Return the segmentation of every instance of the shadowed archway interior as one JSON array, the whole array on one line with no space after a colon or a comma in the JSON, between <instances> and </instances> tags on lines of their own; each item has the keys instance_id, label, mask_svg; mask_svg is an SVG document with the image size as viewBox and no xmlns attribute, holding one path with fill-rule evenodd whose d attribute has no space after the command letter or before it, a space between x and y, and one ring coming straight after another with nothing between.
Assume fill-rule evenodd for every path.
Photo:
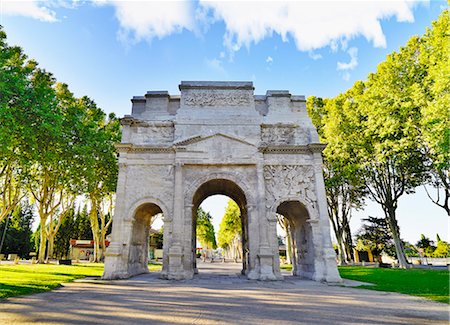
<instances>
[{"instance_id":1,"label":"shadowed archway interior","mask_svg":"<svg viewBox=\"0 0 450 325\"><path fill-rule=\"evenodd\" d=\"M163 213L160 207L153 203L145 203L137 208L133 217L132 234L132 239L130 247L129 260L128 267L131 274L148 273L148 258L149 236L149 232L153 217L158 214Z\"/></svg>"},{"instance_id":2,"label":"shadowed archway interior","mask_svg":"<svg viewBox=\"0 0 450 325\"><path fill-rule=\"evenodd\" d=\"M219 194L227 196L236 202L240 210L242 229L242 269L241 273L246 274L249 267L248 223L247 200L244 192L235 182L225 179L214 179L204 183L198 188L193 197L192 218L192 249L194 268L194 273L198 272L196 264L196 226L197 212L198 208L203 201L210 196Z\"/></svg>"},{"instance_id":3,"label":"shadowed archway interior","mask_svg":"<svg viewBox=\"0 0 450 325\"><path fill-rule=\"evenodd\" d=\"M314 249L311 230L309 213L304 205L298 201L283 201L278 207L276 212L286 218L288 222L287 236L290 236L291 247L290 247L293 267L292 272L293 275L310 278L314 272Z\"/></svg>"}]
</instances>

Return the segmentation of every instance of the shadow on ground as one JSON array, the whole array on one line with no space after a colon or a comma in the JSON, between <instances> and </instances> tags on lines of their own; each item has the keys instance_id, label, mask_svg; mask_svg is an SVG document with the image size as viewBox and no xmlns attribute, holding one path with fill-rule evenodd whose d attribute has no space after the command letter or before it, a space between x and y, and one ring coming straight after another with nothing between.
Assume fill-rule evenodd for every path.
<instances>
[{"instance_id":1,"label":"shadow on ground","mask_svg":"<svg viewBox=\"0 0 450 325\"><path fill-rule=\"evenodd\" d=\"M24 297L14 298L3 301L0 307L0 324L36 323L47 324L255 324L431 324L449 324L448 305L424 300L420 298L393 293L379 292L325 284L288 277L283 281L270 282L250 281L239 275L239 265L214 264L201 263L199 267L199 274L194 280L184 281L168 281L159 279L157 272L118 281L99 281L87 280L66 284L61 288L50 292Z\"/></svg>"}]
</instances>

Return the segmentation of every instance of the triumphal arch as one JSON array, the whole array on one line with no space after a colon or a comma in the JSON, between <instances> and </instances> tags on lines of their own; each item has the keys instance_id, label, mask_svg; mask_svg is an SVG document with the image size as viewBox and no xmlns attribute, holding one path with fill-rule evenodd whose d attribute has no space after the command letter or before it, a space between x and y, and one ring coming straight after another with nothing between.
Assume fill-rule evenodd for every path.
<instances>
[{"instance_id":1,"label":"triumphal arch","mask_svg":"<svg viewBox=\"0 0 450 325\"><path fill-rule=\"evenodd\" d=\"M179 86L181 94L174 96L165 91L149 91L144 95L132 98L132 113L121 120L123 128L122 142L116 146L120 155L116 205L111 242L106 253L104 279L124 278L148 272L148 235L152 217L162 212L164 223L162 277L168 279L191 279L196 272L196 211L201 202L210 195L222 194L232 198L240 207L242 224L242 271L249 279L270 280L282 279L279 262L279 249L276 231L277 214L282 214L289 221L293 244L293 274L318 281L337 282L341 280L337 271L334 252L331 243L323 177L321 152L324 147L319 141L317 133L307 113L304 96L293 96L287 91L267 91L265 95L254 95L253 82L182 82Z\"/></svg>"}]
</instances>

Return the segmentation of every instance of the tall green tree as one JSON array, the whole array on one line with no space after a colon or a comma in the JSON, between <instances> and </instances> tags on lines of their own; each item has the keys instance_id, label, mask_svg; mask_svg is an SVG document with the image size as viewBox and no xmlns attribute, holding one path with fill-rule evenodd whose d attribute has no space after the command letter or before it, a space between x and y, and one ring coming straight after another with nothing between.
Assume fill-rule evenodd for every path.
<instances>
[{"instance_id":1,"label":"tall green tree","mask_svg":"<svg viewBox=\"0 0 450 325\"><path fill-rule=\"evenodd\" d=\"M197 240L199 241L203 248L210 249L216 249L217 247L215 235L214 227L212 223L212 218L209 212L205 212L200 206L197 211L197 221L196 230Z\"/></svg>"},{"instance_id":2,"label":"tall green tree","mask_svg":"<svg viewBox=\"0 0 450 325\"><path fill-rule=\"evenodd\" d=\"M432 192L425 186L428 195L432 202L445 210L450 217L450 115L449 111L450 103L450 67L449 63L450 53L450 17L449 10L445 10L421 38L420 46L417 58L422 67L422 78L414 87L416 101L421 104L421 131L424 149L428 158L425 162L427 170L427 184L432 186L436 190Z\"/></svg>"},{"instance_id":3,"label":"tall green tree","mask_svg":"<svg viewBox=\"0 0 450 325\"><path fill-rule=\"evenodd\" d=\"M353 246L351 234L350 223L352 209L358 209L362 207L366 193L362 178L352 160L355 154L355 149L349 141L355 134L355 123L351 118L357 115L349 114L358 108L356 101L363 89L363 83L357 83L345 93L331 99L323 99L315 97L309 97L307 103L307 110L318 131L321 142L328 144L323 152L324 164L324 173L325 187L328 206L328 215L334 231L338 246L339 264L345 264L353 260Z\"/></svg>"},{"instance_id":4,"label":"tall green tree","mask_svg":"<svg viewBox=\"0 0 450 325\"><path fill-rule=\"evenodd\" d=\"M25 201L15 207L14 211L11 214L7 229L6 228L5 238L2 249L2 253L13 253L17 254L22 258L28 258L33 248L32 235L32 224L34 220L33 207ZM5 231L6 221L5 219L0 225L0 235Z\"/></svg>"},{"instance_id":5,"label":"tall green tree","mask_svg":"<svg viewBox=\"0 0 450 325\"><path fill-rule=\"evenodd\" d=\"M53 247L54 239L66 210L71 207L77 193L77 180L78 167L76 163L77 153L81 144L80 140L79 121L80 110L73 95L65 84L56 84L55 80L51 74L38 68L32 79L33 85L32 100L34 104L30 114L31 125L26 126L33 131L29 136L28 141L30 148L30 154L29 159L32 163L30 175L31 179L29 190L37 206L40 219L40 227L41 233L38 260L42 264L45 259L45 249L48 240L47 259L53 257Z\"/></svg>"},{"instance_id":6,"label":"tall green tree","mask_svg":"<svg viewBox=\"0 0 450 325\"><path fill-rule=\"evenodd\" d=\"M9 46L6 41L6 34L0 25L0 222L6 218L14 209L26 193L25 188L25 184L29 162L25 154L29 149L27 142L27 135L31 132L27 127L28 117L28 111L31 107L30 95L32 86L31 77L34 73L36 66L36 62L28 59L20 47L13 46Z\"/></svg>"},{"instance_id":7,"label":"tall green tree","mask_svg":"<svg viewBox=\"0 0 450 325\"><path fill-rule=\"evenodd\" d=\"M380 218L368 216L370 217L363 219L364 224L359 231L356 237L358 249L370 250L377 258L380 263L381 261L381 255L383 252L390 256L396 256L396 254L392 237L390 234L389 227L387 223L385 218Z\"/></svg>"},{"instance_id":8,"label":"tall green tree","mask_svg":"<svg viewBox=\"0 0 450 325\"><path fill-rule=\"evenodd\" d=\"M115 149L114 144L120 141L120 125L119 121L113 113L108 116L91 100L87 97L83 97L78 102L86 112L83 122L84 144L79 154L81 158L79 162L81 174L80 178L83 180L83 191L89 202L90 208L89 215L94 242L94 261L98 261L102 258L99 253L99 246L105 247L106 235L112 222L112 214L118 171L117 155Z\"/></svg>"},{"instance_id":9,"label":"tall green tree","mask_svg":"<svg viewBox=\"0 0 450 325\"><path fill-rule=\"evenodd\" d=\"M70 239L78 239L77 236L75 208L72 207L66 211L58 231L55 236L54 245L54 255L58 258L68 258L70 251Z\"/></svg>"},{"instance_id":10,"label":"tall green tree","mask_svg":"<svg viewBox=\"0 0 450 325\"><path fill-rule=\"evenodd\" d=\"M240 210L238 206L231 198L228 202L225 212L220 224L218 234L218 246L231 251L236 259L240 254L240 250L242 231L242 224L240 216Z\"/></svg>"}]
</instances>

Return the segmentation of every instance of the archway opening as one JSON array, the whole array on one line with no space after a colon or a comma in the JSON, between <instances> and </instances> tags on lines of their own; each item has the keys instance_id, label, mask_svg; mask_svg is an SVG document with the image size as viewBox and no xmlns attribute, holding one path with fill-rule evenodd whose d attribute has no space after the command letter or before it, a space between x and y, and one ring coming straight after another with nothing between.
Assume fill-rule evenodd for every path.
<instances>
[{"instance_id":1,"label":"archway opening","mask_svg":"<svg viewBox=\"0 0 450 325\"><path fill-rule=\"evenodd\" d=\"M247 201L244 192L238 185L231 181L226 179L215 179L206 182L199 187L195 193L193 198L192 219L192 248L194 273L210 270L214 263L222 263L221 272L233 272L237 269L229 264L237 262L242 266L240 270L241 274L246 274L249 267L249 253ZM227 203L227 211L230 206L235 209L234 214L237 214L239 224L240 232L238 236L230 239L226 245L223 245L223 241L219 241L218 234L219 228L216 227L220 222L215 221L216 225L215 229L218 248L214 250L209 249L205 251L198 239L197 232L202 212L208 213L207 208L199 210L200 205L207 199L212 201L220 195ZM222 202L223 213L221 217L223 217L225 210ZM198 250L201 246L202 250ZM219 266L214 269L219 269Z\"/></svg>"},{"instance_id":2,"label":"archway opening","mask_svg":"<svg viewBox=\"0 0 450 325\"><path fill-rule=\"evenodd\" d=\"M314 272L314 251L309 214L303 203L293 200L291 201L285 201L280 204L276 210L278 222L282 231L278 233L280 235L284 237L283 244L285 251L285 262L282 258L282 266L283 262L292 263L292 275L299 276L307 278L311 278ZM284 256L283 255L280 251L280 256Z\"/></svg>"},{"instance_id":3,"label":"archway opening","mask_svg":"<svg viewBox=\"0 0 450 325\"><path fill-rule=\"evenodd\" d=\"M157 204L151 203L145 203L138 207L135 212L133 217L132 234L130 247L128 269L129 273L134 275L138 274L147 273L151 270L159 268L152 265L159 264L163 258L162 235L163 213L162 209ZM159 226L160 229L152 228L152 226Z\"/></svg>"}]
</instances>

